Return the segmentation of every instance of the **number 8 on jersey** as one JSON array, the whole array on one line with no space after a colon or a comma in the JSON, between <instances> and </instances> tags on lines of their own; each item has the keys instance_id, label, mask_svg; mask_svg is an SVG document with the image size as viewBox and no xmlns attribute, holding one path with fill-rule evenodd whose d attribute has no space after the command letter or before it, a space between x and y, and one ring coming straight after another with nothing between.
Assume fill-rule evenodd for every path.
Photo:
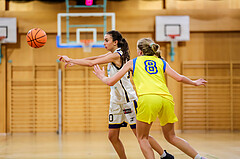
<instances>
[{"instance_id":1,"label":"number 8 on jersey","mask_svg":"<svg viewBox=\"0 0 240 159\"><path fill-rule=\"evenodd\" d=\"M144 62L145 66L145 70L150 74L157 74L158 72L158 70L156 66L156 62L152 60L147 60L145 61Z\"/></svg>"}]
</instances>

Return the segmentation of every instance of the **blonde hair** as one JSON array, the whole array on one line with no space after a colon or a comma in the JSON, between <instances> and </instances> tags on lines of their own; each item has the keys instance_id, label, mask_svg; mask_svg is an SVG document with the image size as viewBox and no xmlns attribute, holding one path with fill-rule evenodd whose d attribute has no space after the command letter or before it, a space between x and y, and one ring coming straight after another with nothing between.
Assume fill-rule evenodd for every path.
<instances>
[{"instance_id":1,"label":"blonde hair","mask_svg":"<svg viewBox=\"0 0 240 159\"><path fill-rule=\"evenodd\" d=\"M143 53L143 55L150 56L156 55L157 57L162 58L161 55L160 46L153 41L152 39L148 38L143 38L139 40L138 39L137 46Z\"/></svg>"}]
</instances>

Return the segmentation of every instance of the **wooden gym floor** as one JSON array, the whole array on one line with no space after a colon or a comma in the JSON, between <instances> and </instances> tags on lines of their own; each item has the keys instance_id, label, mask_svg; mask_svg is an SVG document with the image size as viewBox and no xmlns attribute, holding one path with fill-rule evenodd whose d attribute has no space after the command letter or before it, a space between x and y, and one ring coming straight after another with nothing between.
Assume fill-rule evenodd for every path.
<instances>
[{"instance_id":1,"label":"wooden gym floor","mask_svg":"<svg viewBox=\"0 0 240 159\"><path fill-rule=\"evenodd\" d=\"M56 133L20 134L16 133L12 135L0 135L0 159L118 159L117 155L114 150L109 141L108 142L107 132L96 132L92 133L69 133L63 134L60 138ZM240 159L240 133L178 133L178 136L185 139L193 146L197 149L200 154L210 159ZM127 155L129 159L144 159L136 139L131 131L123 130L120 135L126 150ZM190 159L188 157L176 148L165 141L161 132L154 131L150 133L165 149L175 155L175 159ZM160 158L159 157L156 153L156 158Z\"/></svg>"}]
</instances>

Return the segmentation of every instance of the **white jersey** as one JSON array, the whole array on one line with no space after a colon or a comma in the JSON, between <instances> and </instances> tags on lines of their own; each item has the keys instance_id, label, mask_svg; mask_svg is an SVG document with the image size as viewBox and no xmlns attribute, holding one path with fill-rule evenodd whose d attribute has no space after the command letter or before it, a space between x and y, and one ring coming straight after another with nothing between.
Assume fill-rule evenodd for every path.
<instances>
[{"instance_id":1,"label":"white jersey","mask_svg":"<svg viewBox=\"0 0 240 159\"><path fill-rule=\"evenodd\" d=\"M137 96L135 91L133 88L132 84L130 80L130 72L129 72L125 74L115 85L110 87L111 89L110 96L111 94L110 102L114 103L121 104L127 103L134 100L137 100ZM112 77L113 76L123 67L123 63L122 61L122 65L119 69L114 63L109 63L108 66L107 70L108 74L108 77ZM123 53L120 48L119 48L114 51L115 54L117 52L121 57Z\"/></svg>"}]
</instances>

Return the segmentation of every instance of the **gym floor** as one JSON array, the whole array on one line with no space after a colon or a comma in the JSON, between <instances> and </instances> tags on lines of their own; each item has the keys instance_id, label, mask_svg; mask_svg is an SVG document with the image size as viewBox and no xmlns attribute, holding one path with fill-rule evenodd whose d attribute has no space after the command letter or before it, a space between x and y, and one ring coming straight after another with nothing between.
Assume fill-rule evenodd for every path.
<instances>
[{"instance_id":1,"label":"gym floor","mask_svg":"<svg viewBox=\"0 0 240 159\"><path fill-rule=\"evenodd\" d=\"M71 159L118 159L117 155L108 139L108 132L93 132L91 133L67 133L60 136L54 133L44 133L32 134L20 133L4 136L0 136L0 159ZM210 159L240 159L240 135L236 133L218 133L178 133L177 135L188 141L201 155ZM137 141L132 132L127 130L121 132L121 139L125 147L125 150L129 159L142 159L144 158L142 154ZM168 143L164 138L162 133L158 131L154 131L150 133L154 138L158 140L162 147L175 156L176 159L188 159L189 157L173 146ZM160 158L158 154L155 154L156 158Z\"/></svg>"}]
</instances>

